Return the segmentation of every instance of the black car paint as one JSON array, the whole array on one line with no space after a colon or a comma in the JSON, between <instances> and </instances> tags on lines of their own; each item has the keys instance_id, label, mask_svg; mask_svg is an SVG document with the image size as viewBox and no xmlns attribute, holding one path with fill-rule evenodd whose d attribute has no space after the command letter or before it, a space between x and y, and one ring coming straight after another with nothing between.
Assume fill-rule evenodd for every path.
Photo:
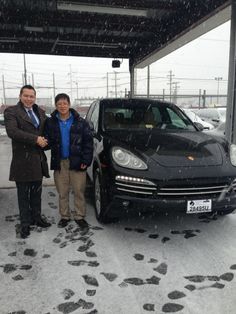
<instances>
[{"instance_id":1,"label":"black car paint","mask_svg":"<svg viewBox=\"0 0 236 314\"><path fill-rule=\"evenodd\" d=\"M112 214L116 211L120 212L124 209L127 210L127 206L123 206L125 201L129 202L129 208L136 210L186 210L187 200L192 199L186 195L180 198L169 198L161 197L156 194L149 196L145 195L139 196L118 191L115 185L115 179L116 175L121 175L148 179L156 184L158 188L157 193L160 188L165 186L172 187L177 185L186 186L197 187L202 184L208 185L221 184L226 184L230 187L233 181L236 177L236 169L230 162L227 142L223 139L218 140L201 132L194 126L195 131L177 130L169 131L152 129L142 130L130 130L126 129L118 130L105 130L102 126L102 119L100 115L97 129L94 139L94 159L93 164L88 170L89 177L93 182L95 169L99 170L101 181L102 193L104 193L106 200L106 208L103 208L103 215ZM111 148L114 146L120 146L132 152L146 162L148 166L148 170L134 170L122 167L116 164L111 157ZM228 210L236 208L236 197L235 193L231 188L222 198L211 196L213 211L224 210ZM203 199L206 197L197 195L194 199ZM101 107L105 101L104 99L101 103Z\"/></svg>"}]
</instances>

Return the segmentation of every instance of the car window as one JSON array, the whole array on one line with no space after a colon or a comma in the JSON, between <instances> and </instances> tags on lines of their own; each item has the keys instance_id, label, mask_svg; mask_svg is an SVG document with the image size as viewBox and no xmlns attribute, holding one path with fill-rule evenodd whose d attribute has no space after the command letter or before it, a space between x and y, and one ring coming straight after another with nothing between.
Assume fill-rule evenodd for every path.
<instances>
[{"instance_id":1,"label":"car window","mask_svg":"<svg viewBox=\"0 0 236 314\"><path fill-rule=\"evenodd\" d=\"M94 109L91 115L90 120L93 123L94 129L97 133L98 129L98 124L99 108L99 103L95 103Z\"/></svg>"},{"instance_id":2,"label":"car window","mask_svg":"<svg viewBox=\"0 0 236 314\"><path fill-rule=\"evenodd\" d=\"M186 128L186 121L177 114L176 112L169 108L167 108L168 113L170 117L170 119L171 127L176 128Z\"/></svg>"},{"instance_id":3,"label":"car window","mask_svg":"<svg viewBox=\"0 0 236 314\"><path fill-rule=\"evenodd\" d=\"M195 130L194 126L191 123L182 113L181 111L176 111L171 107L161 105L144 105L140 106L135 104L132 105L128 103L126 104L112 105L106 104L104 105L103 114L103 128L106 129L128 129L126 128L139 129L155 128L164 129L186 129Z\"/></svg>"},{"instance_id":4,"label":"car window","mask_svg":"<svg viewBox=\"0 0 236 314\"><path fill-rule=\"evenodd\" d=\"M89 121L91 117L93 111L96 104L96 100L95 102L93 102L88 110L86 117L86 121L87 119Z\"/></svg>"}]
</instances>

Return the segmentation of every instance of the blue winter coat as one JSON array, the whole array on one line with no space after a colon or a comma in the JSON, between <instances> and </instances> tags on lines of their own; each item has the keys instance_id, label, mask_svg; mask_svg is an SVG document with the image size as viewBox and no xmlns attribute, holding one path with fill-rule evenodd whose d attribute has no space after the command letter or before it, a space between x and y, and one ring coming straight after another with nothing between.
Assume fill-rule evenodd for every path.
<instances>
[{"instance_id":1,"label":"blue winter coat","mask_svg":"<svg viewBox=\"0 0 236 314\"><path fill-rule=\"evenodd\" d=\"M91 164L93 156L93 139L91 131L89 126L87 122L82 118L79 115L75 110L71 108L70 111L74 117L74 121L71 126L70 131L70 154L69 158L70 164L70 170L74 170L81 171L80 167L82 163L88 166ZM58 112L56 109L47 120L45 126L45 136L48 140L51 151L51 170L60 170L61 152L61 136L58 118L56 116Z\"/></svg>"}]
</instances>

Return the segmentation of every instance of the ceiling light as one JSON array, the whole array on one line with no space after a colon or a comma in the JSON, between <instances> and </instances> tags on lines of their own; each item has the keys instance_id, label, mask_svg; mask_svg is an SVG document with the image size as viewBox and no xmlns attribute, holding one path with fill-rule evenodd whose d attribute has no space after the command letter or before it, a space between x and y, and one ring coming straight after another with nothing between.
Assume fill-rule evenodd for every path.
<instances>
[{"instance_id":1,"label":"ceiling light","mask_svg":"<svg viewBox=\"0 0 236 314\"><path fill-rule=\"evenodd\" d=\"M120 45L118 44L102 43L97 42L93 43L89 42L71 41L68 41L58 40L56 44L57 45L77 46L90 47L110 48L111 48L115 49L120 47Z\"/></svg>"},{"instance_id":2,"label":"ceiling light","mask_svg":"<svg viewBox=\"0 0 236 314\"><path fill-rule=\"evenodd\" d=\"M87 5L74 3L72 2L58 1L57 8L59 10L73 11L80 12L98 13L102 14L106 14L123 15L134 16L147 17L148 12L146 11L148 10L138 9L132 9L116 7L93 5Z\"/></svg>"},{"instance_id":3,"label":"ceiling light","mask_svg":"<svg viewBox=\"0 0 236 314\"><path fill-rule=\"evenodd\" d=\"M41 27L28 26L24 26L24 28L26 31L33 32L43 32L43 28Z\"/></svg>"},{"instance_id":4,"label":"ceiling light","mask_svg":"<svg viewBox=\"0 0 236 314\"><path fill-rule=\"evenodd\" d=\"M10 38L0 38L0 42L5 43L19 43L19 40L18 39Z\"/></svg>"}]
</instances>

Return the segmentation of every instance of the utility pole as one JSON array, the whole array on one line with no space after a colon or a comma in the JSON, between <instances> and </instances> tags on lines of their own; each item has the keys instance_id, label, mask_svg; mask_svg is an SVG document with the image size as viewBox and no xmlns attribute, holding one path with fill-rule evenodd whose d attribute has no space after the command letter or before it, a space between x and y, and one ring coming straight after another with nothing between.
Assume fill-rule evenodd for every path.
<instances>
[{"instance_id":1,"label":"utility pole","mask_svg":"<svg viewBox=\"0 0 236 314\"><path fill-rule=\"evenodd\" d=\"M72 102L72 68L70 63L69 67L70 65L70 73L69 71L70 79L70 88L71 100L71 104Z\"/></svg>"},{"instance_id":2,"label":"utility pole","mask_svg":"<svg viewBox=\"0 0 236 314\"><path fill-rule=\"evenodd\" d=\"M150 65L148 65L147 68L147 97L151 96L150 95Z\"/></svg>"},{"instance_id":3,"label":"utility pole","mask_svg":"<svg viewBox=\"0 0 236 314\"><path fill-rule=\"evenodd\" d=\"M5 106L6 104L6 100L5 87L4 75L2 75L2 79L3 93L3 100Z\"/></svg>"},{"instance_id":4,"label":"utility pole","mask_svg":"<svg viewBox=\"0 0 236 314\"><path fill-rule=\"evenodd\" d=\"M27 82L27 74L26 63L26 59L25 54L23 54L24 66L24 83L26 86Z\"/></svg>"},{"instance_id":5,"label":"utility pole","mask_svg":"<svg viewBox=\"0 0 236 314\"><path fill-rule=\"evenodd\" d=\"M167 75L167 78L169 78L169 83L166 83L169 85L170 101L171 103L172 93L172 87L174 74L172 74L172 70L170 70L169 73L169 75Z\"/></svg>"},{"instance_id":6,"label":"utility pole","mask_svg":"<svg viewBox=\"0 0 236 314\"><path fill-rule=\"evenodd\" d=\"M109 96L109 74L107 71L107 78L106 76L107 86L107 99Z\"/></svg>"},{"instance_id":7,"label":"utility pole","mask_svg":"<svg viewBox=\"0 0 236 314\"><path fill-rule=\"evenodd\" d=\"M203 96L202 94L203 104L203 108L207 107L206 106L206 90L203 90Z\"/></svg>"},{"instance_id":8,"label":"utility pole","mask_svg":"<svg viewBox=\"0 0 236 314\"><path fill-rule=\"evenodd\" d=\"M176 103L177 103L177 91L179 87L178 84L181 84L178 82L172 82L173 87L174 85L173 98L173 102Z\"/></svg>"},{"instance_id":9,"label":"utility pole","mask_svg":"<svg viewBox=\"0 0 236 314\"><path fill-rule=\"evenodd\" d=\"M200 110L201 104L201 89L199 89L199 100L198 107Z\"/></svg>"},{"instance_id":10,"label":"utility pole","mask_svg":"<svg viewBox=\"0 0 236 314\"><path fill-rule=\"evenodd\" d=\"M217 104L219 104L219 82L224 78L220 77L215 77L215 79L217 82Z\"/></svg>"},{"instance_id":11,"label":"utility pole","mask_svg":"<svg viewBox=\"0 0 236 314\"><path fill-rule=\"evenodd\" d=\"M162 93L163 97L163 100L165 100L165 90L164 88Z\"/></svg>"},{"instance_id":12,"label":"utility pole","mask_svg":"<svg viewBox=\"0 0 236 314\"><path fill-rule=\"evenodd\" d=\"M31 76L32 86L34 86L34 74L32 72Z\"/></svg>"},{"instance_id":13,"label":"utility pole","mask_svg":"<svg viewBox=\"0 0 236 314\"><path fill-rule=\"evenodd\" d=\"M117 73L118 72L114 71L115 79L115 98L117 98Z\"/></svg>"},{"instance_id":14,"label":"utility pole","mask_svg":"<svg viewBox=\"0 0 236 314\"><path fill-rule=\"evenodd\" d=\"M53 72L53 103L55 99L55 75Z\"/></svg>"},{"instance_id":15,"label":"utility pole","mask_svg":"<svg viewBox=\"0 0 236 314\"><path fill-rule=\"evenodd\" d=\"M79 97L78 86L78 82L76 80L75 84L76 82L76 89L77 101Z\"/></svg>"}]
</instances>

